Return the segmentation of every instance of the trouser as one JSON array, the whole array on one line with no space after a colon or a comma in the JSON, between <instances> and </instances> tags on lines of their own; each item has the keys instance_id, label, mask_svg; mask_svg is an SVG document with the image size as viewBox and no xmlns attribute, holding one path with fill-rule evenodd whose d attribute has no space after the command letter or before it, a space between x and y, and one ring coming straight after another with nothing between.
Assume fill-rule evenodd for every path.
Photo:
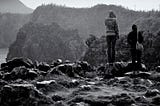
<instances>
[{"instance_id":1,"label":"trouser","mask_svg":"<svg viewBox=\"0 0 160 106\"><path fill-rule=\"evenodd\" d=\"M111 63L115 62L115 51L116 37L114 36L107 36L106 41L107 39L108 52L107 50L108 56L108 62Z\"/></svg>"},{"instance_id":2,"label":"trouser","mask_svg":"<svg viewBox=\"0 0 160 106\"><path fill-rule=\"evenodd\" d=\"M141 66L141 59L142 51L140 51L136 50L136 45L135 47L131 47L131 51L132 59L132 63L136 68L142 67ZM136 67L136 62L137 60L137 65L139 66Z\"/></svg>"}]
</instances>

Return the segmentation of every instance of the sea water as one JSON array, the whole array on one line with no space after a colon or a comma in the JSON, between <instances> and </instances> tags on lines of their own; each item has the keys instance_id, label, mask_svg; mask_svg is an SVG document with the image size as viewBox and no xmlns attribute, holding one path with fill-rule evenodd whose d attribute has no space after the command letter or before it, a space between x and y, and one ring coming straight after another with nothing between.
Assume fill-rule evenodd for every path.
<instances>
[{"instance_id":1,"label":"sea water","mask_svg":"<svg viewBox=\"0 0 160 106\"><path fill-rule=\"evenodd\" d=\"M8 52L8 48L2 48L4 49L0 49L0 64L6 62L6 60Z\"/></svg>"}]
</instances>

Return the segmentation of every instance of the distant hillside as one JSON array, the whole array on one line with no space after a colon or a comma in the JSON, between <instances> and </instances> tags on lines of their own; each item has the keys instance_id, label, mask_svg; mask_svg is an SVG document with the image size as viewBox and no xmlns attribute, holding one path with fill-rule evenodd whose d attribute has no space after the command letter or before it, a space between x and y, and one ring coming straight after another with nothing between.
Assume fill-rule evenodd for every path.
<instances>
[{"instance_id":1,"label":"distant hillside","mask_svg":"<svg viewBox=\"0 0 160 106\"><path fill-rule=\"evenodd\" d=\"M61 26L66 29L71 28L77 28L79 31L81 36L85 39L87 38L90 33L100 36L105 34L105 28L104 21L105 19L108 15L109 10L114 10L117 15L119 25L121 33L126 33L130 28L133 23L138 19L143 16L143 17L147 17L148 13L144 12L138 12L130 10L124 8L119 6L109 5L97 5L91 8L71 8L58 6L52 5L45 5L38 7L33 13L32 20L30 21L34 22L48 24L52 22L56 22Z\"/></svg>"},{"instance_id":2,"label":"distant hillside","mask_svg":"<svg viewBox=\"0 0 160 106\"><path fill-rule=\"evenodd\" d=\"M126 9L120 6L110 5L97 5L93 7L89 8L71 8L59 6L51 5L43 5L39 7L33 12L32 20L30 21L34 22L48 24L52 22L56 22L61 26L66 29L71 28L77 28L79 31L81 36L85 39L87 38L90 33L98 36L105 35L105 28L104 21L105 19L108 15L109 10L113 10L117 15L120 31L123 34L129 33L127 32L130 31L132 24L139 22L143 23L139 20L143 20L142 21L146 18L152 18L159 17L159 12L151 11L150 12L136 11ZM144 25L141 25L141 29L143 26Z\"/></svg>"},{"instance_id":3,"label":"distant hillside","mask_svg":"<svg viewBox=\"0 0 160 106\"><path fill-rule=\"evenodd\" d=\"M0 12L3 13L21 13L26 14L31 13L34 11L30 8L26 7L23 3L18 0L0 0Z\"/></svg>"},{"instance_id":4,"label":"distant hillside","mask_svg":"<svg viewBox=\"0 0 160 106\"><path fill-rule=\"evenodd\" d=\"M58 24L54 23L47 25L39 24L30 23L26 24L19 30L16 41L10 46L9 51L7 58L8 60L13 58L16 57L27 57L33 60L44 61L48 62L52 62L54 60L59 59L76 61L77 60L81 57L81 55L85 48L83 47L85 47L83 43L81 38L80 38L77 30L65 30L61 28Z\"/></svg>"},{"instance_id":5,"label":"distant hillside","mask_svg":"<svg viewBox=\"0 0 160 106\"><path fill-rule=\"evenodd\" d=\"M20 28L30 20L30 15L24 14L14 14L6 13L4 14L0 14L0 48L5 48L9 47L11 43L13 43L16 39L17 33L19 29Z\"/></svg>"}]
</instances>

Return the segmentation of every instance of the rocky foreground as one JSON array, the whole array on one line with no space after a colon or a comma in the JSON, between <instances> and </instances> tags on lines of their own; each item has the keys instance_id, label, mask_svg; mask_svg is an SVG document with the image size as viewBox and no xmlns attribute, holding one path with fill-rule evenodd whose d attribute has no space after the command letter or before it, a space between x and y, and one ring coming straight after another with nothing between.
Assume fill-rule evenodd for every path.
<instances>
[{"instance_id":1,"label":"rocky foreground","mask_svg":"<svg viewBox=\"0 0 160 106\"><path fill-rule=\"evenodd\" d=\"M68 106L129 106L160 106L160 67L158 67L153 71L147 71L144 65L139 68L139 72L134 73L130 72L133 67L130 63L118 62L111 66L107 64L104 66L100 66L96 68L92 68L87 62L79 61L73 63L69 61L63 62L59 59L51 64L40 62L32 62L31 60L22 58L16 58L5 63L1 64L0 79L0 105L3 106Z\"/></svg>"}]
</instances>

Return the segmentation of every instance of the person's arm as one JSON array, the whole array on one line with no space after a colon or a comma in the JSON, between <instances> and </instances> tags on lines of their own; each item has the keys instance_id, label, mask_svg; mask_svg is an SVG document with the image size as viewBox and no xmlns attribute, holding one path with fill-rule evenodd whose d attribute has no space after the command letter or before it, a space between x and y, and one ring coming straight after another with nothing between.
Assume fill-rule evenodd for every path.
<instances>
[{"instance_id":1,"label":"person's arm","mask_svg":"<svg viewBox=\"0 0 160 106\"><path fill-rule=\"evenodd\" d=\"M119 30L117 22L115 22L115 31L117 39L119 39Z\"/></svg>"}]
</instances>

